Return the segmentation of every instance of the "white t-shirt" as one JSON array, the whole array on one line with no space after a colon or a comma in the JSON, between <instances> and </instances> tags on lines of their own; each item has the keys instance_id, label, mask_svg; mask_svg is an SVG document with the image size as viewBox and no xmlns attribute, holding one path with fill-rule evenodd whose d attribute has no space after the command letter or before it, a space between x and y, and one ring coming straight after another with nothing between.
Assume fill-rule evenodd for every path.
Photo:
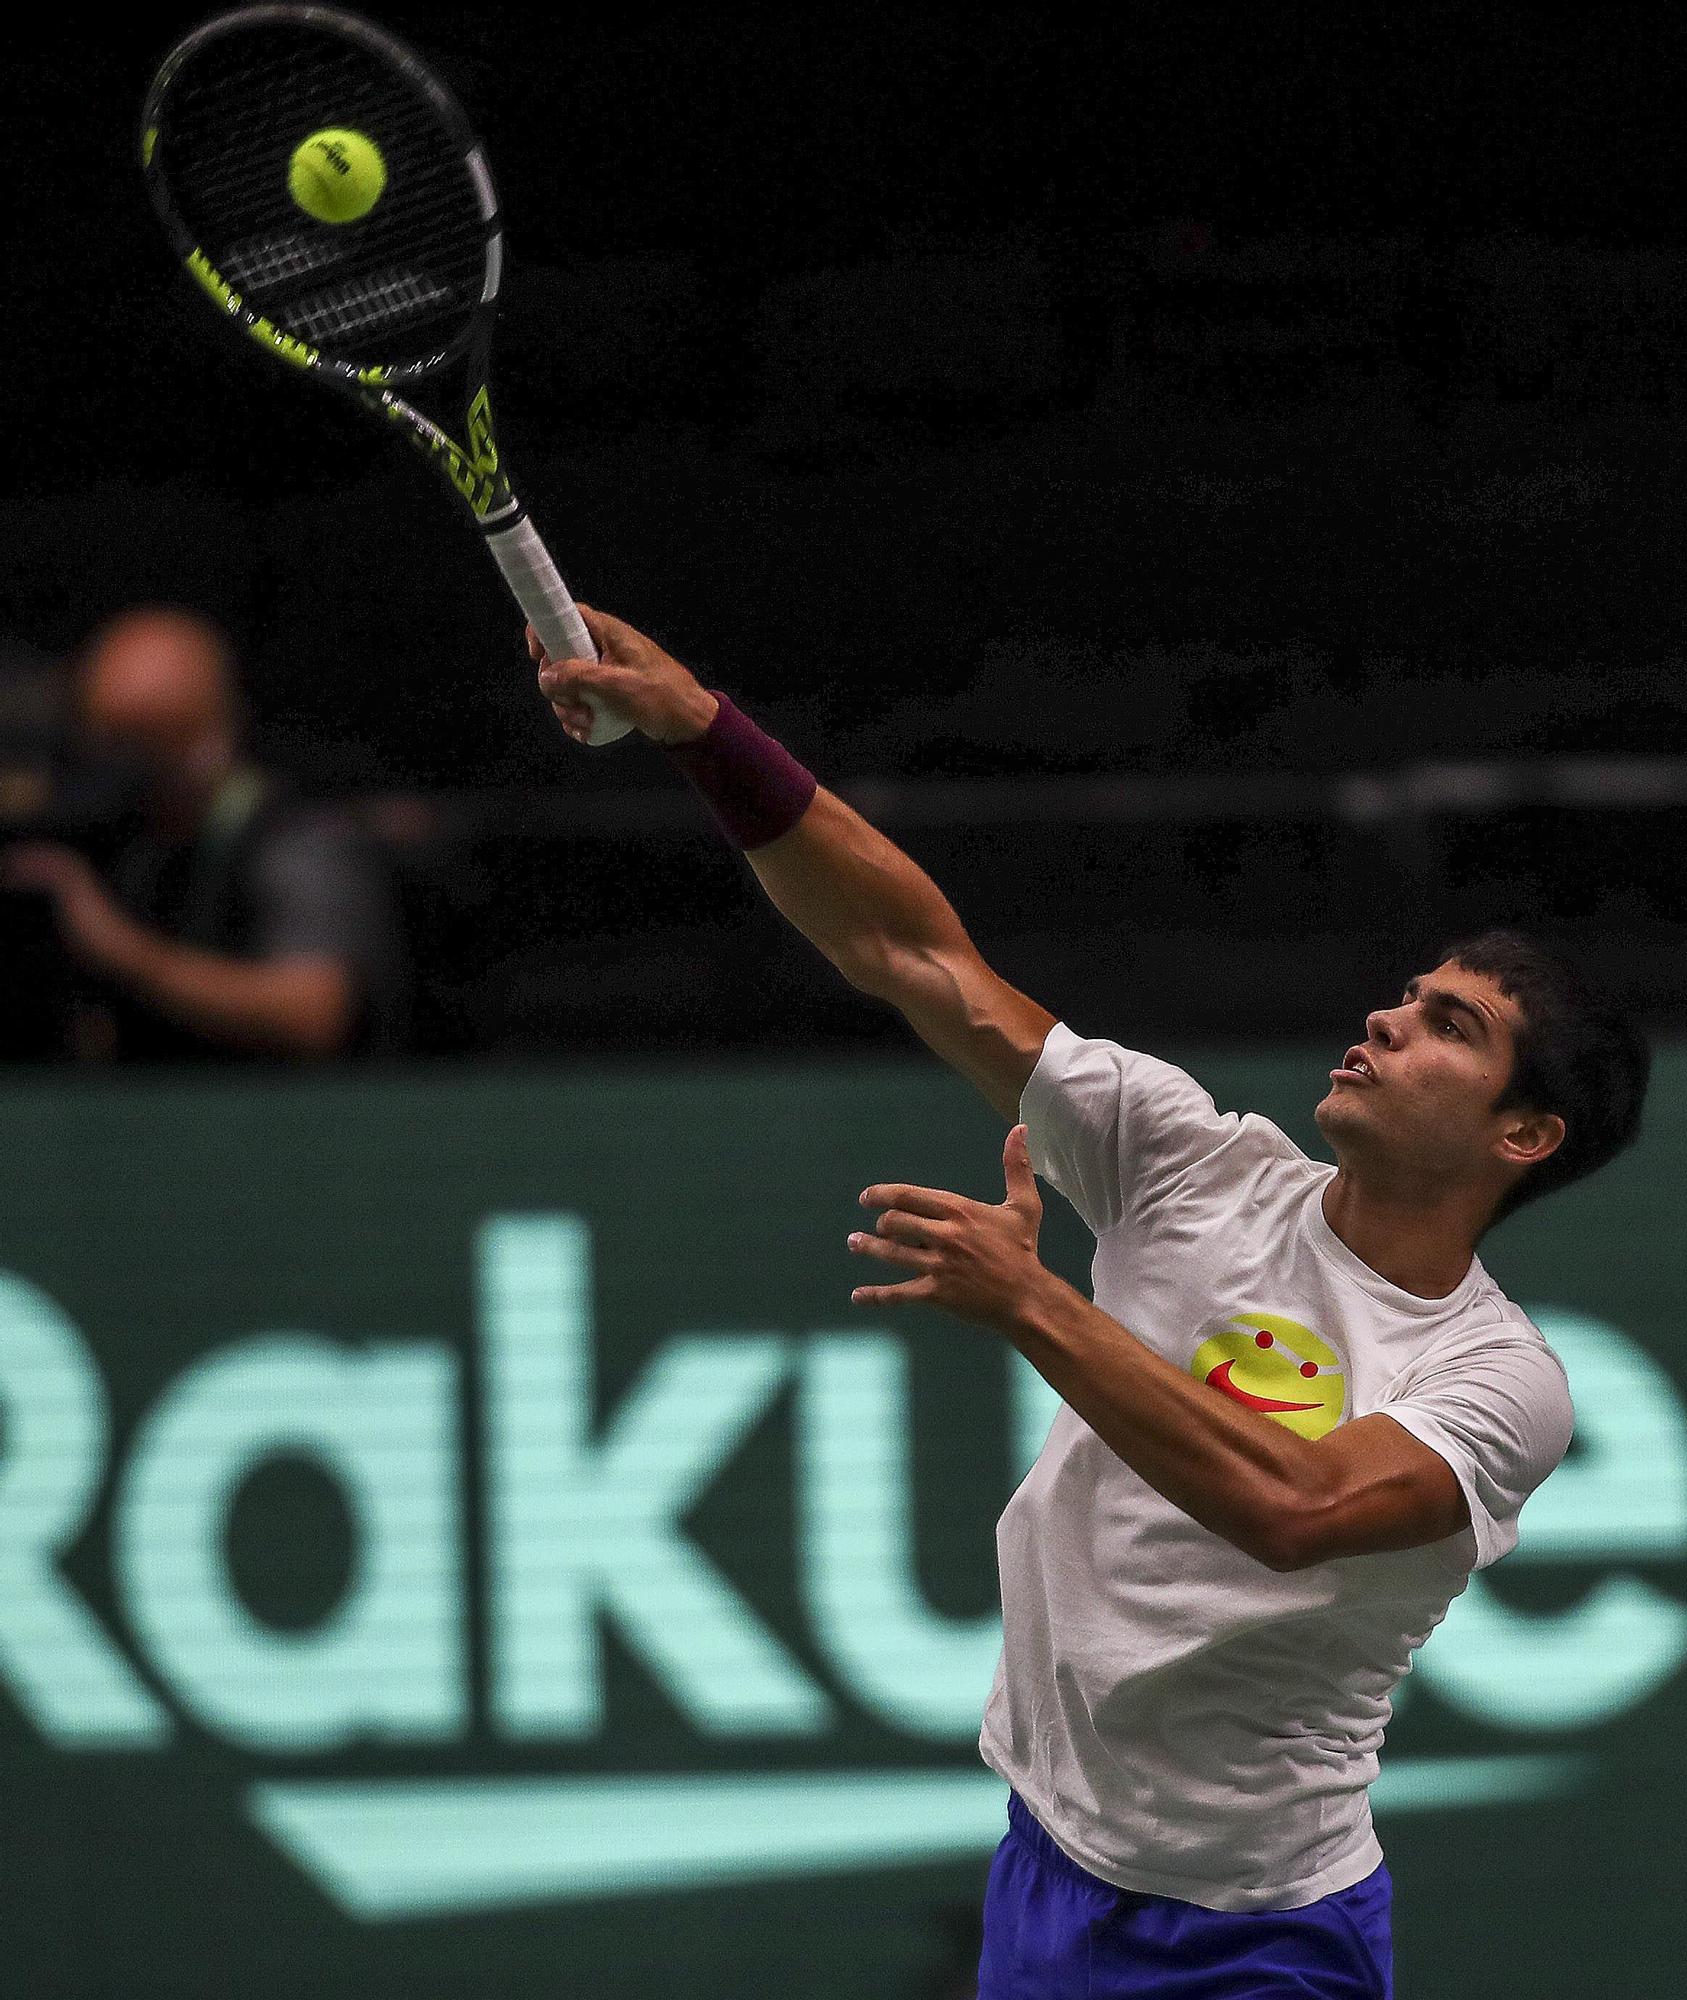
<instances>
[{"instance_id":1,"label":"white t-shirt","mask_svg":"<svg viewBox=\"0 0 1687 2000\"><path fill-rule=\"evenodd\" d=\"M1454 1293L1425 1300L1372 1272L1327 1226L1320 1199L1335 1169L1312 1161L1265 1118L1219 1113L1208 1093L1173 1065L1054 1027L1021 1102L1036 1171L1070 1200L1098 1239L1092 1283L1098 1306L1156 1352L1311 1438L1354 1416L1383 1411L1449 1462L1469 1503L1471 1526L1438 1543L1275 1572L1192 1520L1130 1469L1068 1408L1061 1407L1039 1461L1008 1504L997 1529L1005 1646L983 1725L981 1752L1071 1858L1114 1885L1223 1910L1296 1908L1364 1879L1382 1859L1367 1800L1396 1684L1469 1576L1515 1546L1518 1510L1568 1450L1573 1417L1564 1370L1542 1337L1475 1260Z\"/></svg>"}]
</instances>

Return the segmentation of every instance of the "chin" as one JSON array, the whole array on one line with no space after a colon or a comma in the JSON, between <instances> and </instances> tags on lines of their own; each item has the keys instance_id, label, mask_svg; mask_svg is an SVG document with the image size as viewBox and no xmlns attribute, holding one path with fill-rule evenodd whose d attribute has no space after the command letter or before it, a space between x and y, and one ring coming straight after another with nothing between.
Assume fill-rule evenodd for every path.
<instances>
[{"instance_id":1,"label":"chin","mask_svg":"<svg viewBox=\"0 0 1687 2000\"><path fill-rule=\"evenodd\" d=\"M1348 1132L1363 1129L1364 1121L1362 1112L1355 1115L1356 1107L1344 1101L1337 1087L1332 1086L1326 1097L1315 1106L1313 1116L1321 1132L1333 1140Z\"/></svg>"}]
</instances>

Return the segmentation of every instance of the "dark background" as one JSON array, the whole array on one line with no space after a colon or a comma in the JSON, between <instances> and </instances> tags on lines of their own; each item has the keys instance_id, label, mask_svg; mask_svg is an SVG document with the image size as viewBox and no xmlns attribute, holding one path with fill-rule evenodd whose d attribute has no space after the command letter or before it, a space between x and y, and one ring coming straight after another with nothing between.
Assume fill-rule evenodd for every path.
<instances>
[{"instance_id":1,"label":"dark background","mask_svg":"<svg viewBox=\"0 0 1687 2000\"><path fill-rule=\"evenodd\" d=\"M635 620L743 702L926 860L1005 971L1092 1030L1344 1033L1448 932L1504 917L1561 935L1660 1026L1680 1019L1682 429L1686 380L1679 126L1687 37L1670 9L1393 8L622 7L612 11L386 7L454 83L485 138L505 199L512 262L497 386L517 478L576 592ZM17 24L6 77L12 476L0 534L0 631L57 659L118 604L161 598L203 605L230 625L246 665L256 749L313 790L354 800L389 849L417 946L419 1053L862 1042L901 1034L787 940L649 749L573 750L538 703L496 575L422 470L354 413L227 343L169 259L134 169L134 117L151 67L199 11L159 7L89 30L75 15Z\"/></svg>"}]
</instances>

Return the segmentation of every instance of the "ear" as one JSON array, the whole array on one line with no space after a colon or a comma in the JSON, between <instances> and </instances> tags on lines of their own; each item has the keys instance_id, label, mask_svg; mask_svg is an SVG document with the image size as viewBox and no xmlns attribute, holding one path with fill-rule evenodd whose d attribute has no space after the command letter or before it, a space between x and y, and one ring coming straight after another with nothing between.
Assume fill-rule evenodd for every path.
<instances>
[{"instance_id":1,"label":"ear","mask_svg":"<svg viewBox=\"0 0 1687 2000\"><path fill-rule=\"evenodd\" d=\"M1540 1163L1560 1147L1566 1135L1565 1122L1556 1114L1519 1111L1511 1117L1496 1143L1496 1155L1512 1166L1531 1167Z\"/></svg>"}]
</instances>

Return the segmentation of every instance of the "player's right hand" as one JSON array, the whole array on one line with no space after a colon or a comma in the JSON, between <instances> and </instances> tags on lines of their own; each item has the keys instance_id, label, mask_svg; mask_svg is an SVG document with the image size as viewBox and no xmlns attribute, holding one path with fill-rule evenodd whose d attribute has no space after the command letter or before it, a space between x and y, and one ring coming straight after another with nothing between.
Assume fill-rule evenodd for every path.
<instances>
[{"instance_id":1,"label":"player's right hand","mask_svg":"<svg viewBox=\"0 0 1687 2000\"><path fill-rule=\"evenodd\" d=\"M529 656L539 663L538 686L571 737L583 742L589 734L593 716L583 696L589 693L630 721L643 735L660 744L678 744L703 735L720 705L687 669L634 627L582 603L577 606L600 656L599 660L549 660L531 624L525 632Z\"/></svg>"}]
</instances>

